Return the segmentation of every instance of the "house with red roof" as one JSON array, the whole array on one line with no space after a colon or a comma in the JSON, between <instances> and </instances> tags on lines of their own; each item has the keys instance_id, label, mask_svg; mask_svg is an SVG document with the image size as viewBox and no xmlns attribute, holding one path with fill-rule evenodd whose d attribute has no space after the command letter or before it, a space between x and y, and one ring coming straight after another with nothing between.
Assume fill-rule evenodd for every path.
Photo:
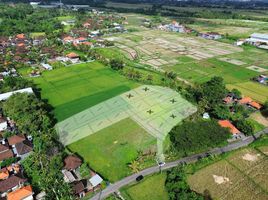
<instances>
[{"instance_id":1,"label":"house with red roof","mask_svg":"<svg viewBox=\"0 0 268 200\"><path fill-rule=\"evenodd\" d=\"M33 196L34 193L31 186L29 185L27 186L25 186L21 188L7 194L7 200L32 200L34 199Z\"/></svg>"},{"instance_id":2,"label":"house with red roof","mask_svg":"<svg viewBox=\"0 0 268 200\"><path fill-rule=\"evenodd\" d=\"M252 108L259 110L262 108L262 105L257 102L253 100L251 99L253 98L248 97L244 97L238 101L241 105L246 105Z\"/></svg>"},{"instance_id":3,"label":"house with red roof","mask_svg":"<svg viewBox=\"0 0 268 200\"><path fill-rule=\"evenodd\" d=\"M218 123L221 127L226 128L228 128L231 134L236 135L240 134L241 132L228 120L219 120Z\"/></svg>"}]
</instances>

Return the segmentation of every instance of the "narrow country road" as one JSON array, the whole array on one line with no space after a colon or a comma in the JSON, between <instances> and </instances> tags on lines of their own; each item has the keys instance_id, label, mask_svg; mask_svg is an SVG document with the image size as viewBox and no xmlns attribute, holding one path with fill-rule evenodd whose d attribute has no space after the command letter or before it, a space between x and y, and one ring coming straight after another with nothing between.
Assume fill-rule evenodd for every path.
<instances>
[{"instance_id":1,"label":"narrow country road","mask_svg":"<svg viewBox=\"0 0 268 200\"><path fill-rule=\"evenodd\" d=\"M248 145L254 141L256 137L257 138L264 134L268 134L268 128L265 129L257 133L253 136L249 136L238 142L230 144L221 148L215 148L207 152L197 154L190 156L171 162L165 164L161 169L162 170L170 169L171 168L175 167L179 164L184 162L186 163L190 163L195 162L199 159L203 157L206 157L208 154L213 155L221 154L222 153L231 151ZM119 190L120 188L129 184L132 182L136 181L136 177L140 175L146 176L155 173L159 172L160 170L159 166L154 166L143 170L139 172L124 178L119 181L118 181L113 184L111 184L103 190L95 194L91 199L92 200L98 200L103 199L107 197L111 194Z\"/></svg>"}]
</instances>

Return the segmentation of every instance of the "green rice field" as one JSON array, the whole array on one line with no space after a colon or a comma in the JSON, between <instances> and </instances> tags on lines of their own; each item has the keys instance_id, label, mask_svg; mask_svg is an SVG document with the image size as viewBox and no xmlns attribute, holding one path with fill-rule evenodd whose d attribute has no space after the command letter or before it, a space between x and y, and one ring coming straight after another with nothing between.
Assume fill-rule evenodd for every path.
<instances>
[{"instance_id":1,"label":"green rice field","mask_svg":"<svg viewBox=\"0 0 268 200\"><path fill-rule=\"evenodd\" d=\"M156 139L149 134L147 132L131 119L128 118L101 130L94 134L84 138L66 147L72 151L72 152L76 153L82 157L92 168L103 176L113 182L122 178L132 173L130 169L127 164L134 160L138 155L138 151L141 151L150 149L155 150L156 143Z\"/></svg>"},{"instance_id":2,"label":"green rice field","mask_svg":"<svg viewBox=\"0 0 268 200\"><path fill-rule=\"evenodd\" d=\"M135 88L138 84L128 80L109 68L97 62L79 64L68 67L59 68L52 71L44 72L41 77L33 78L32 79L37 86L41 89L41 95L43 99L47 99L49 104L50 104L55 108L54 112L58 121L61 121L73 115L99 103L110 98Z\"/></svg>"},{"instance_id":3,"label":"green rice field","mask_svg":"<svg viewBox=\"0 0 268 200\"><path fill-rule=\"evenodd\" d=\"M127 199L136 200L146 200L150 199L155 200L168 200L168 193L165 188L166 174L167 173L161 173L163 174L158 174L148 177L147 177L140 183L132 185L122 189L121 191L123 196Z\"/></svg>"}]
</instances>

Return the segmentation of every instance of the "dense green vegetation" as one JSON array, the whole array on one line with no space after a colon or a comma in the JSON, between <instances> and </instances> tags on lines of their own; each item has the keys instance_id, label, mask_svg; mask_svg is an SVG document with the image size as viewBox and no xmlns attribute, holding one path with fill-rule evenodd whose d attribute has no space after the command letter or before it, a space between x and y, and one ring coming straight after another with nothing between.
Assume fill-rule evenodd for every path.
<instances>
[{"instance_id":1,"label":"dense green vegetation","mask_svg":"<svg viewBox=\"0 0 268 200\"><path fill-rule=\"evenodd\" d=\"M33 82L30 81L22 78L20 77L16 77L8 76L4 78L4 81L0 82L0 92L3 93L12 91L22 89L29 87L33 87L34 86Z\"/></svg>"},{"instance_id":2,"label":"dense green vegetation","mask_svg":"<svg viewBox=\"0 0 268 200\"><path fill-rule=\"evenodd\" d=\"M184 171L184 170L183 166L179 165L179 166L172 169L167 172L167 176L165 185L168 192L169 199L172 200L178 200L176 199L185 200L200 200L204 199L203 197L196 193L192 191L191 190L187 182L187 177Z\"/></svg>"},{"instance_id":3,"label":"dense green vegetation","mask_svg":"<svg viewBox=\"0 0 268 200\"><path fill-rule=\"evenodd\" d=\"M224 129L220 127L216 121L212 120L213 121L187 121L178 126L173 128L170 133L170 139L173 145L173 148L180 154L185 156L191 154L201 152L213 147L216 147L225 143L226 139L228 139L229 135L228 129Z\"/></svg>"},{"instance_id":4,"label":"dense green vegetation","mask_svg":"<svg viewBox=\"0 0 268 200\"><path fill-rule=\"evenodd\" d=\"M34 10L31 5L23 4L17 4L11 7L5 4L0 6L0 17L2 21L0 24L0 35L4 35L8 36L20 33L42 32L51 33L58 29L62 29L63 27L57 19L53 19L61 14L58 9L50 10L42 9Z\"/></svg>"},{"instance_id":5,"label":"dense green vegetation","mask_svg":"<svg viewBox=\"0 0 268 200\"><path fill-rule=\"evenodd\" d=\"M45 191L46 193L46 198L55 199L72 199L70 188L63 180L63 176L60 170L63 166L61 148L57 141L57 137L55 132L53 129L53 120L47 110L48 106L35 96L24 93L12 95L7 101L3 103L3 110L5 115L8 116L15 121L20 131L29 135L33 136L34 152L22 162L24 172L29 179L30 182L36 192Z\"/></svg>"}]
</instances>

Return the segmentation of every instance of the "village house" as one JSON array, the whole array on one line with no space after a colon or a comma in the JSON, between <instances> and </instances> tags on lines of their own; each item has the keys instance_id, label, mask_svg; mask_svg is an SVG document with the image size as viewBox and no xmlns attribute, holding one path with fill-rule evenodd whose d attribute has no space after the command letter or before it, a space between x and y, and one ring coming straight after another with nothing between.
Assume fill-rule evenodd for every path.
<instances>
[{"instance_id":1,"label":"village house","mask_svg":"<svg viewBox=\"0 0 268 200\"><path fill-rule=\"evenodd\" d=\"M184 26L179 24L178 22L174 21L172 23L164 25L160 25L157 27L159 30L166 31L176 32L183 33L185 32L185 28Z\"/></svg>"},{"instance_id":2,"label":"village house","mask_svg":"<svg viewBox=\"0 0 268 200\"><path fill-rule=\"evenodd\" d=\"M22 158L20 159L22 160L29 156L33 149L33 147L32 143L28 140L25 140L19 143L15 144L15 147L13 151L15 151L15 153L17 156L18 157Z\"/></svg>"},{"instance_id":3,"label":"village house","mask_svg":"<svg viewBox=\"0 0 268 200\"><path fill-rule=\"evenodd\" d=\"M255 79L253 80L255 80L261 84L266 85L268 85L268 76L263 74L261 75L260 75Z\"/></svg>"},{"instance_id":4,"label":"village house","mask_svg":"<svg viewBox=\"0 0 268 200\"><path fill-rule=\"evenodd\" d=\"M0 144L0 162L10 158L13 158L14 157L14 153L13 152L9 147L7 144Z\"/></svg>"},{"instance_id":5,"label":"village house","mask_svg":"<svg viewBox=\"0 0 268 200\"><path fill-rule=\"evenodd\" d=\"M253 33L250 37L251 38L246 39L246 42L249 44L256 46L260 48L268 49L268 34Z\"/></svg>"},{"instance_id":6,"label":"village house","mask_svg":"<svg viewBox=\"0 0 268 200\"><path fill-rule=\"evenodd\" d=\"M11 148L15 148L15 145L22 142L26 139L24 135L20 134L16 135L14 135L7 138L8 142L9 145L13 147Z\"/></svg>"},{"instance_id":7,"label":"village house","mask_svg":"<svg viewBox=\"0 0 268 200\"><path fill-rule=\"evenodd\" d=\"M46 70L52 70L54 68L50 65L45 63L41 63L42 68L44 68Z\"/></svg>"},{"instance_id":8,"label":"village house","mask_svg":"<svg viewBox=\"0 0 268 200\"><path fill-rule=\"evenodd\" d=\"M31 186L30 185L26 185L28 186L25 186L21 188L7 194L7 200L32 200L34 199L33 196L34 193Z\"/></svg>"},{"instance_id":9,"label":"village house","mask_svg":"<svg viewBox=\"0 0 268 200\"><path fill-rule=\"evenodd\" d=\"M73 52L70 53L66 55L66 56L71 63L78 63L79 61L80 56Z\"/></svg>"},{"instance_id":10,"label":"village house","mask_svg":"<svg viewBox=\"0 0 268 200\"><path fill-rule=\"evenodd\" d=\"M222 37L222 35L216 32L208 32L206 33L200 33L199 36L206 39L215 40L223 38Z\"/></svg>"},{"instance_id":11,"label":"village house","mask_svg":"<svg viewBox=\"0 0 268 200\"><path fill-rule=\"evenodd\" d=\"M232 139L228 139L228 142L232 142L238 139L241 139L245 137L243 133L238 130L229 120L219 120L218 123L221 127L226 128L228 128L230 132L232 135Z\"/></svg>"},{"instance_id":12,"label":"village house","mask_svg":"<svg viewBox=\"0 0 268 200\"><path fill-rule=\"evenodd\" d=\"M0 197L4 197L7 196L8 193L16 190L20 188L24 185L25 182L26 184L27 179L23 178L19 177L21 176L15 175L11 175L11 176L6 179L5 179L1 181L0 182Z\"/></svg>"},{"instance_id":13,"label":"village house","mask_svg":"<svg viewBox=\"0 0 268 200\"><path fill-rule=\"evenodd\" d=\"M64 160L64 169L65 169L69 171L74 171L80 167L82 163L82 160L76 156L74 155L71 155L67 156Z\"/></svg>"},{"instance_id":14,"label":"village house","mask_svg":"<svg viewBox=\"0 0 268 200\"><path fill-rule=\"evenodd\" d=\"M74 42L75 40L73 37L69 36L65 37L62 39L63 44L69 44Z\"/></svg>"},{"instance_id":15,"label":"village house","mask_svg":"<svg viewBox=\"0 0 268 200\"><path fill-rule=\"evenodd\" d=\"M245 97L241 99L238 101L241 105L246 105L251 108L258 110L260 110L262 107L258 102L254 101L249 97Z\"/></svg>"}]
</instances>

